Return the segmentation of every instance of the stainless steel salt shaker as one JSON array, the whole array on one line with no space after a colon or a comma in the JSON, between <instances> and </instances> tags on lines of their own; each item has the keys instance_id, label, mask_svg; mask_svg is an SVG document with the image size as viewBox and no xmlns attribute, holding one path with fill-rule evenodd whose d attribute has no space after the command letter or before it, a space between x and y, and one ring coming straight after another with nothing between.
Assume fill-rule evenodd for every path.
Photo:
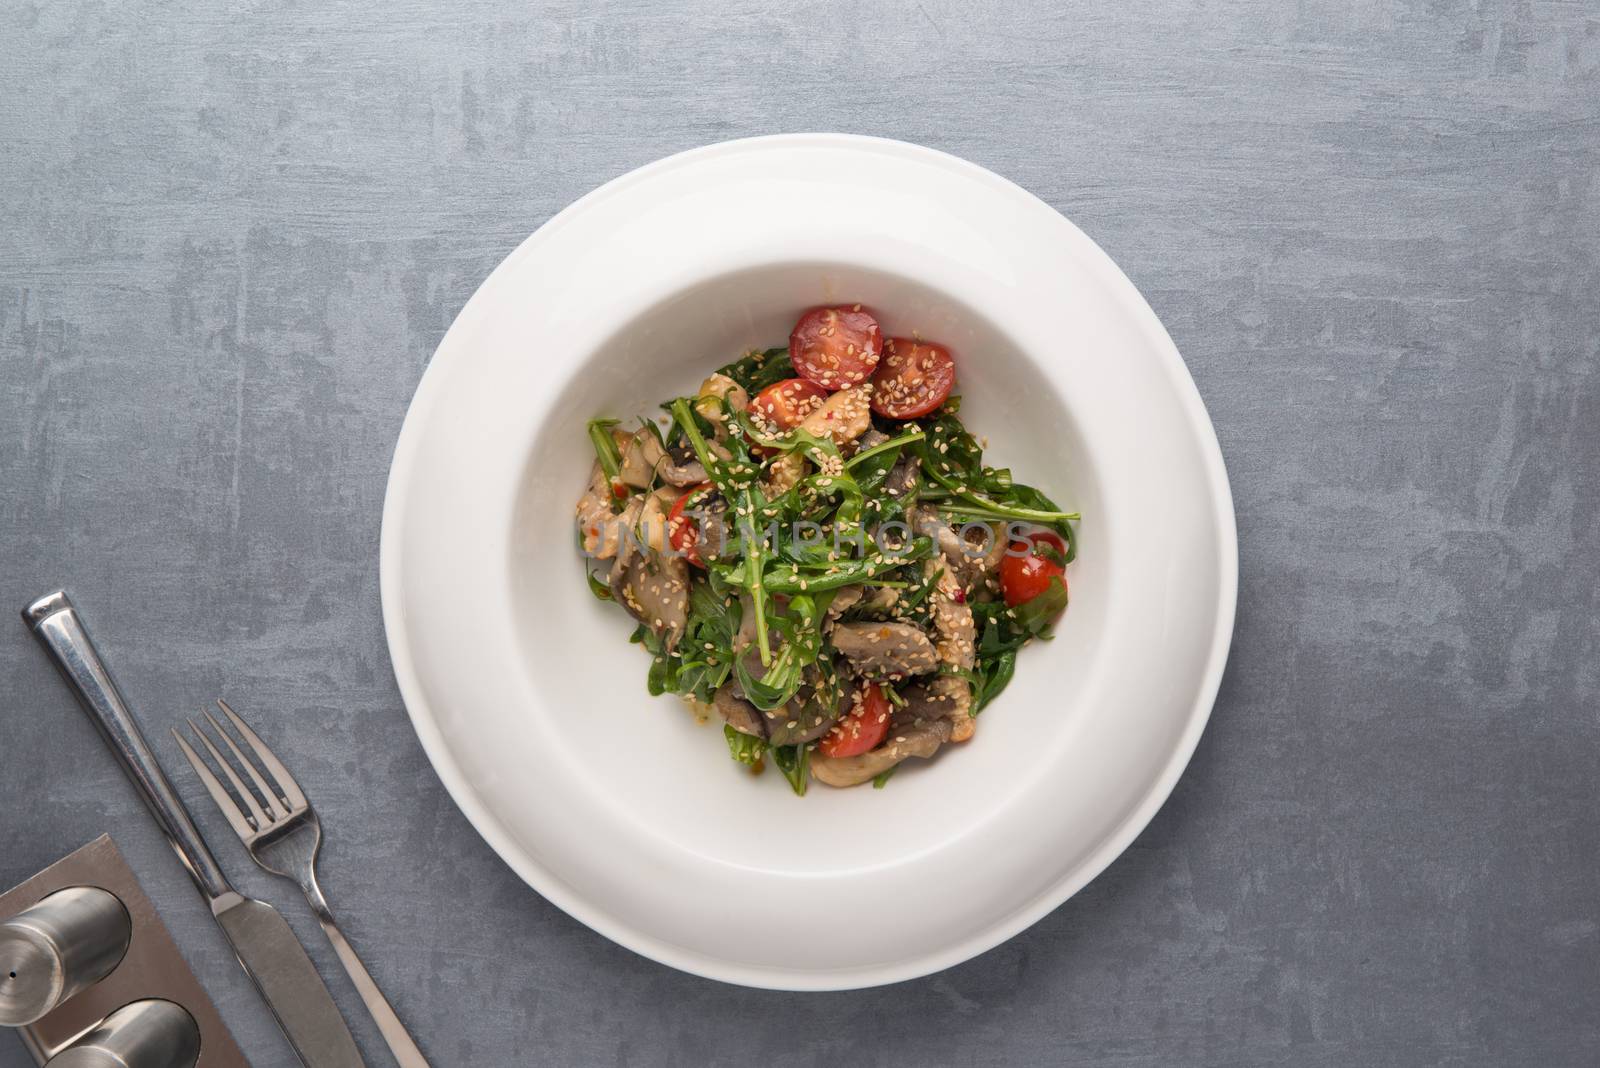
<instances>
[{"instance_id":1,"label":"stainless steel salt shaker","mask_svg":"<svg viewBox=\"0 0 1600 1068\"><path fill-rule=\"evenodd\" d=\"M74 995L104 978L121 962L131 939L131 921L125 908L115 896L102 889L81 886L59 890L0 924L0 1025L16 1027L34 1023Z\"/></svg>"},{"instance_id":2,"label":"stainless steel salt shaker","mask_svg":"<svg viewBox=\"0 0 1600 1068\"><path fill-rule=\"evenodd\" d=\"M86 1035L48 1061L44 1068L193 1068L198 1059L200 1044L199 1029L192 1016L180 1006L165 1000L143 1000L126 1005L112 1013Z\"/></svg>"}]
</instances>

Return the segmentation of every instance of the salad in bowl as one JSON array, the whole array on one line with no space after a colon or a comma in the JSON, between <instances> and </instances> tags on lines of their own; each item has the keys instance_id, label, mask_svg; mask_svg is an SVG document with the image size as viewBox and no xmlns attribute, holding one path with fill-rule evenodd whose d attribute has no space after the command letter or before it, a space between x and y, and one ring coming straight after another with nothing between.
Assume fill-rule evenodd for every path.
<instances>
[{"instance_id":1,"label":"salad in bowl","mask_svg":"<svg viewBox=\"0 0 1600 1068\"><path fill-rule=\"evenodd\" d=\"M750 352L707 376L695 395L674 398L631 428L604 417L587 424L596 459L575 513L590 588L637 619L633 640L649 652L648 691L678 694L706 716L720 716L730 756L759 772L769 759L799 795L812 779L830 786L883 785L900 763L973 738L978 716L1012 679L1021 647L1047 637L1068 601L1066 569L1075 555L1074 514L984 459L984 445L961 422L956 357L942 344L916 336L885 338L873 312L856 304L810 308L799 317L786 347Z\"/></svg>"}]
</instances>

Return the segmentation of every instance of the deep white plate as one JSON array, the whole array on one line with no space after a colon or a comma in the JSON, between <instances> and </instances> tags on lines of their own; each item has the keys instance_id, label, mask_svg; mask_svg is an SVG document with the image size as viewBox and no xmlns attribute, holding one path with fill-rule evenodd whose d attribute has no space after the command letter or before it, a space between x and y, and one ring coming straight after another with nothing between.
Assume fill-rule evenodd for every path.
<instances>
[{"instance_id":1,"label":"deep white plate","mask_svg":"<svg viewBox=\"0 0 1600 1068\"><path fill-rule=\"evenodd\" d=\"M1178 352L1147 304L1109 258L1062 216L1018 187L968 162L909 144L835 134L733 141L674 156L605 184L538 229L490 277L458 316L424 375L399 438L383 517L382 604L396 676L419 738L451 795L490 845L539 893L604 935L665 964L730 982L787 989L849 988L897 981L942 969L999 944L1057 906L1109 864L1153 817L1191 756L1216 694L1234 622L1237 572L1235 518L1217 439ZM647 413L744 349L782 344L797 314L811 304L859 300L883 314L886 335L918 332L953 348L968 428L990 440L989 458L1084 515L1069 607L1054 640L1025 650L1010 689L982 714L974 740L902 769L884 790L813 788L798 799L775 772L754 779L729 760L718 724L698 725L676 698L646 695L647 655L627 641L632 621L588 593L574 545L572 508L592 465L586 419Z\"/></svg>"}]
</instances>

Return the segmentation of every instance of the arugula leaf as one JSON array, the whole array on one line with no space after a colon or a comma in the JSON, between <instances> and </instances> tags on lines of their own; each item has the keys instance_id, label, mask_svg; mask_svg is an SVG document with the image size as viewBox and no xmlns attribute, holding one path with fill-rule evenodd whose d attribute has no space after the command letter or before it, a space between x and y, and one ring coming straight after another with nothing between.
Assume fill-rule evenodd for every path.
<instances>
[{"instance_id":1,"label":"arugula leaf","mask_svg":"<svg viewBox=\"0 0 1600 1068\"><path fill-rule=\"evenodd\" d=\"M630 637L630 641L643 646L653 656L647 678L647 690L653 697L668 692L677 692L678 659L664 648L664 638L641 623Z\"/></svg>"},{"instance_id":2,"label":"arugula leaf","mask_svg":"<svg viewBox=\"0 0 1600 1068\"><path fill-rule=\"evenodd\" d=\"M979 662L979 684L973 709L974 716L996 698L1010 682L1014 674L1017 654L1016 650L1006 650L990 658L982 658Z\"/></svg>"},{"instance_id":3,"label":"arugula leaf","mask_svg":"<svg viewBox=\"0 0 1600 1068\"><path fill-rule=\"evenodd\" d=\"M797 796L805 796L809 776L810 748L804 744L788 746L778 746L771 749L774 764L784 776Z\"/></svg>"},{"instance_id":4,"label":"arugula leaf","mask_svg":"<svg viewBox=\"0 0 1600 1068\"><path fill-rule=\"evenodd\" d=\"M945 568L941 566L923 578L921 582L907 593L901 596L898 602L898 606L907 612L913 610L927 598L945 573Z\"/></svg>"},{"instance_id":5,"label":"arugula leaf","mask_svg":"<svg viewBox=\"0 0 1600 1068\"><path fill-rule=\"evenodd\" d=\"M1049 638L1052 623L1068 605L1068 590L1059 575L1052 575L1046 590L1012 609L1018 625L1031 637Z\"/></svg>"},{"instance_id":6,"label":"arugula leaf","mask_svg":"<svg viewBox=\"0 0 1600 1068\"><path fill-rule=\"evenodd\" d=\"M1072 553L1070 523L1080 515L1064 512L1035 488L1014 483L1009 470L985 467L982 462L982 450L975 438L967 431L948 404L936 417L924 422L925 440L907 446L920 458L924 472L946 492L935 496L942 500L941 511L953 518L1026 521L1056 528L1069 541L1069 560Z\"/></svg>"},{"instance_id":7,"label":"arugula leaf","mask_svg":"<svg viewBox=\"0 0 1600 1068\"><path fill-rule=\"evenodd\" d=\"M609 502L614 513L621 510L622 500L631 491L621 480L620 475L622 459L611 430L620 422L614 419L593 419L588 422L587 431L610 489Z\"/></svg>"},{"instance_id":8,"label":"arugula leaf","mask_svg":"<svg viewBox=\"0 0 1600 1068\"><path fill-rule=\"evenodd\" d=\"M1068 562L1063 551L1047 540L1041 539L1033 543L1032 554L1062 567Z\"/></svg>"},{"instance_id":9,"label":"arugula leaf","mask_svg":"<svg viewBox=\"0 0 1600 1068\"><path fill-rule=\"evenodd\" d=\"M739 601L719 592L711 577L691 579L688 617L684 639L677 648L678 668L675 691L708 703L733 672L733 639L738 631L742 610Z\"/></svg>"},{"instance_id":10,"label":"arugula leaf","mask_svg":"<svg viewBox=\"0 0 1600 1068\"><path fill-rule=\"evenodd\" d=\"M932 554L932 541L926 537L917 537L905 548L892 554L876 553L865 557L812 566L791 565L774 569L765 584L769 592L786 594L834 590L849 585L868 583L911 562L925 558Z\"/></svg>"},{"instance_id":11,"label":"arugula leaf","mask_svg":"<svg viewBox=\"0 0 1600 1068\"><path fill-rule=\"evenodd\" d=\"M730 725L724 724L725 737L732 759L742 764L753 767L758 765L768 750L767 742L763 739L737 731Z\"/></svg>"},{"instance_id":12,"label":"arugula leaf","mask_svg":"<svg viewBox=\"0 0 1600 1068\"><path fill-rule=\"evenodd\" d=\"M675 420L685 433L697 457L729 502L732 514L743 519L737 524L739 563L731 566L719 565L724 580L748 592L754 605L758 652L763 666L770 665L772 657L767 618L767 591L764 585L763 575L767 554L764 540L754 529L752 517L762 513L768 503L764 492L757 487L754 478L754 466L747 462L723 462L709 449L687 398L679 398L671 404Z\"/></svg>"},{"instance_id":13,"label":"arugula leaf","mask_svg":"<svg viewBox=\"0 0 1600 1068\"><path fill-rule=\"evenodd\" d=\"M772 384L795 376L788 348L784 346L751 353L721 368L718 372L732 379L752 395Z\"/></svg>"},{"instance_id":14,"label":"arugula leaf","mask_svg":"<svg viewBox=\"0 0 1600 1068\"><path fill-rule=\"evenodd\" d=\"M611 430L621 422L616 419L592 419L587 424L587 431L602 468L609 479L616 480L620 477L621 457Z\"/></svg>"},{"instance_id":15,"label":"arugula leaf","mask_svg":"<svg viewBox=\"0 0 1600 1068\"><path fill-rule=\"evenodd\" d=\"M844 465L847 470L854 468L869 460L874 459L884 454L892 453L897 456L901 448L915 441L923 440L926 436L921 429L914 426L904 433L870 448L860 451Z\"/></svg>"},{"instance_id":16,"label":"arugula leaf","mask_svg":"<svg viewBox=\"0 0 1600 1068\"><path fill-rule=\"evenodd\" d=\"M799 688L799 672L788 650L784 649L777 654L760 678L755 677L744 656L734 660L734 676L747 701L763 712L773 711L785 705Z\"/></svg>"},{"instance_id":17,"label":"arugula leaf","mask_svg":"<svg viewBox=\"0 0 1600 1068\"><path fill-rule=\"evenodd\" d=\"M820 623L833 594L825 593L819 599L803 594L790 599L785 612L770 623L782 641L766 670L758 680L742 656L734 663L734 674L746 698L761 711L773 711L787 704L795 698L805 680L805 670L817 662L823 646Z\"/></svg>"}]
</instances>

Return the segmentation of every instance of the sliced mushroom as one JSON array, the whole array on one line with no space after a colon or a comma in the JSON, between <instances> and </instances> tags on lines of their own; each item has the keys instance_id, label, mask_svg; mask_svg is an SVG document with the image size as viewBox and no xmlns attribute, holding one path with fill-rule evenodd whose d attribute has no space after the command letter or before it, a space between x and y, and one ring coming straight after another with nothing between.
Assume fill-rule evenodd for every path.
<instances>
[{"instance_id":1,"label":"sliced mushroom","mask_svg":"<svg viewBox=\"0 0 1600 1068\"><path fill-rule=\"evenodd\" d=\"M936 582L930 598L933 615L936 651L940 664L964 671L970 670L975 662L976 628L970 607L966 604L958 580L946 569ZM975 731L975 722L971 716L971 689L965 678L954 674L944 674L930 683L931 692L948 699L947 715L953 723L952 740L958 742L967 741ZM924 561L925 573L931 574L941 566L935 559Z\"/></svg>"},{"instance_id":2,"label":"sliced mushroom","mask_svg":"<svg viewBox=\"0 0 1600 1068\"><path fill-rule=\"evenodd\" d=\"M920 462L915 456L901 455L896 461L885 478L884 484L885 492L892 497L903 497L910 493L920 478Z\"/></svg>"},{"instance_id":3,"label":"sliced mushroom","mask_svg":"<svg viewBox=\"0 0 1600 1068\"><path fill-rule=\"evenodd\" d=\"M829 606L825 621L831 624L847 613L854 612L858 615L877 617L885 616L893 610L899 599L899 592L896 588L862 585L851 585L839 589Z\"/></svg>"},{"instance_id":4,"label":"sliced mushroom","mask_svg":"<svg viewBox=\"0 0 1600 1068\"><path fill-rule=\"evenodd\" d=\"M859 756L834 758L814 754L810 762L811 775L824 784L836 787L850 787L866 782L891 769L909 757L930 758L952 735L952 722L946 718L919 722L905 730L894 734L880 747Z\"/></svg>"},{"instance_id":5,"label":"sliced mushroom","mask_svg":"<svg viewBox=\"0 0 1600 1068\"><path fill-rule=\"evenodd\" d=\"M593 468L590 484L578 501L576 508L576 516L586 554L595 555L602 545L607 526L614 517L611 505L613 498L611 488L602 468L597 462ZM614 550L609 555L614 555Z\"/></svg>"},{"instance_id":6,"label":"sliced mushroom","mask_svg":"<svg viewBox=\"0 0 1600 1068\"><path fill-rule=\"evenodd\" d=\"M659 479L673 486L681 488L698 485L708 480L706 469L691 453L681 451L677 454L663 447L653 431L642 427L627 439L623 448L623 460L620 473L623 482L635 488L647 488ZM712 442L710 447L714 453L725 460L731 456L722 445Z\"/></svg>"},{"instance_id":7,"label":"sliced mushroom","mask_svg":"<svg viewBox=\"0 0 1600 1068\"><path fill-rule=\"evenodd\" d=\"M724 407L735 412L745 411L749 402L749 396L746 390L731 378L718 372L711 375L703 382L698 392L695 407L698 413L714 425L720 436L725 428L726 413Z\"/></svg>"},{"instance_id":8,"label":"sliced mushroom","mask_svg":"<svg viewBox=\"0 0 1600 1068\"><path fill-rule=\"evenodd\" d=\"M698 485L707 481L709 477L704 466L691 454L683 455L675 455L669 450L657 464L655 470L658 476L665 482L678 487L689 487Z\"/></svg>"},{"instance_id":9,"label":"sliced mushroom","mask_svg":"<svg viewBox=\"0 0 1600 1068\"><path fill-rule=\"evenodd\" d=\"M666 486L657 489L646 497L640 514L639 525L642 539L649 548L657 552L665 552L668 541L668 512L683 492L674 487Z\"/></svg>"},{"instance_id":10,"label":"sliced mushroom","mask_svg":"<svg viewBox=\"0 0 1600 1068\"><path fill-rule=\"evenodd\" d=\"M923 674L933 671L938 664L935 646L921 629L913 624L900 622L860 622L838 624L832 630L831 641L861 675L880 677L902 677Z\"/></svg>"},{"instance_id":11,"label":"sliced mushroom","mask_svg":"<svg viewBox=\"0 0 1600 1068\"><path fill-rule=\"evenodd\" d=\"M761 714L757 708L736 694L732 682L723 685L714 695L713 706L726 722L738 732L757 737L765 737Z\"/></svg>"},{"instance_id":12,"label":"sliced mushroom","mask_svg":"<svg viewBox=\"0 0 1600 1068\"><path fill-rule=\"evenodd\" d=\"M963 669L971 669L975 662L975 648L976 630L971 610L964 602L964 595L956 578L947 569L937 580L930 598L932 608L936 652L940 663ZM930 559L925 565L934 564Z\"/></svg>"},{"instance_id":13,"label":"sliced mushroom","mask_svg":"<svg viewBox=\"0 0 1600 1068\"><path fill-rule=\"evenodd\" d=\"M829 604L824 621L825 625L830 625L846 612L852 608L863 599L864 593L863 587L859 585L849 585L837 590Z\"/></svg>"},{"instance_id":14,"label":"sliced mushroom","mask_svg":"<svg viewBox=\"0 0 1600 1068\"><path fill-rule=\"evenodd\" d=\"M726 518L728 510L727 501L719 493L693 502L687 511L694 514L689 517L697 523L695 547L702 560L713 561L722 557L728 550L731 538L731 531Z\"/></svg>"},{"instance_id":15,"label":"sliced mushroom","mask_svg":"<svg viewBox=\"0 0 1600 1068\"><path fill-rule=\"evenodd\" d=\"M868 384L841 389L831 394L823 405L801 422L800 429L817 436L827 436L837 445L842 445L859 437L871 427L870 403L872 387Z\"/></svg>"},{"instance_id":16,"label":"sliced mushroom","mask_svg":"<svg viewBox=\"0 0 1600 1068\"><path fill-rule=\"evenodd\" d=\"M775 746L807 743L823 737L839 718L839 710L815 695L803 701L798 697L777 710L766 713L769 742Z\"/></svg>"},{"instance_id":17,"label":"sliced mushroom","mask_svg":"<svg viewBox=\"0 0 1600 1068\"><path fill-rule=\"evenodd\" d=\"M677 487L691 487L708 481L709 477L704 466L698 460L690 459L681 463L663 462L657 469L662 480Z\"/></svg>"},{"instance_id":18,"label":"sliced mushroom","mask_svg":"<svg viewBox=\"0 0 1600 1068\"><path fill-rule=\"evenodd\" d=\"M610 575L610 587L614 598L634 616L662 638L667 651L675 649L687 625L688 603L688 565L682 557L625 549L614 562Z\"/></svg>"},{"instance_id":19,"label":"sliced mushroom","mask_svg":"<svg viewBox=\"0 0 1600 1068\"><path fill-rule=\"evenodd\" d=\"M951 720L954 729L964 721L971 723L971 687L962 677L953 675L937 675L930 678L916 680L898 688L898 692L905 704L893 710L891 720L892 728L897 731L910 728L920 722L941 719ZM958 741L970 736L970 732L955 732L964 734Z\"/></svg>"},{"instance_id":20,"label":"sliced mushroom","mask_svg":"<svg viewBox=\"0 0 1600 1068\"><path fill-rule=\"evenodd\" d=\"M820 738L829 731L845 711L844 694L850 691L838 683L836 672L827 674L816 664L805 669L805 683L795 698L785 706L785 710L771 717L768 723L769 738L774 745L804 744Z\"/></svg>"},{"instance_id":21,"label":"sliced mushroom","mask_svg":"<svg viewBox=\"0 0 1600 1068\"><path fill-rule=\"evenodd\" d=\"M776 498L788 492L804 477L806 466L806 459L798 453L787 453L773 459L768 466L766 476L763 482L763 489L769 498Z\"/></svg>"},{"instance_id":22,"label":"sliced mushroom","mask_svg":"<svg viewBox=\"0 0 1600 1068\"><path fill-rule=\"evenodd\" d=\"M948 573L953 574L965 595L987 595L997 586L994 580L1006 550L1006 540L1003 532L991 525L979 523L966 524L962 529L976 536L969 537L947 522L932 508L922 506L913 510L911 521L914 529L933 538Z\"/></svg>"},{"instance_id":23,"label":"sliced mushroom","mask_svg":"<svg viewBox=\"0 0 1600 1068\"><path fill-rule=\"evenodd\" d=\"M627 485L641 489L649 487L654 481L657 468L666 458L666 451L653 432L644 427L632 434L622 453L621 478Z\"/></svg>"},{"instance_id":24,"label":"sliced mushroom","mask_svg":"<svg viewBox=\"0 0 1600 1068\"><path fill-rule=\"evenodd\" d=\"M767 739L774 747L808 743L824 735L838 719L842 712L835 691L821 685L820 677L814 668L808 670L809 683L793 699L777 709L763 712L742 695L736 683L730 681L717 690L713 706L736 731Z\"/></svg>"},{"instance_id":25,"label":"sliced mushroom","mask_svg":"<svg viewBox=\"0 0 1600 1068\"><path fill-rule=\"evenodd\" d=\"M877 616L885 615L893 611L899 602L900 596L899 590L892 587L871 587L857 607L861 612Z\"/></svg>"},{"instance_id":26,"label":"sliced mushroom","mask_svg":"<svg viewBox=\"0 0 1600 1068\"><path fill-rule=\"evenodd\" d=\"M865 450L875 447L890 440L890 436L878 430L874 427L870 427L861 435L857 443L860 449Z\"/></svg>"},{"instance_id":27,"label":"sliced mushroom","mask_svg":"<svg viewBox=\"0 0 1600 1068\"><path fill-rule=\"evenodd\" d=\"M613 495L611 486L602 469L596 463L589 487L577 503L576 514L585 554L598 559L611 559L630 543L637 543L636 525L641 514L644 502L638 495L631 496L619 513L612 510Z\"/></svg>"},{"instance_id":28,"label":"sliced mushroom","mask_svg":"<svg viewBox=\"0 0 1600 1068\"><path fill-rule=\"evenodd\" d=\"M686 445L681 444L668 450L666 460L658 468L658 472L664 481L680 487L694 486L708 481L709 475L692 450ZM732 460L732 452L720 442L713 440L706 443L709 451L721 461Z\"/></svg>"}]
</instances>

